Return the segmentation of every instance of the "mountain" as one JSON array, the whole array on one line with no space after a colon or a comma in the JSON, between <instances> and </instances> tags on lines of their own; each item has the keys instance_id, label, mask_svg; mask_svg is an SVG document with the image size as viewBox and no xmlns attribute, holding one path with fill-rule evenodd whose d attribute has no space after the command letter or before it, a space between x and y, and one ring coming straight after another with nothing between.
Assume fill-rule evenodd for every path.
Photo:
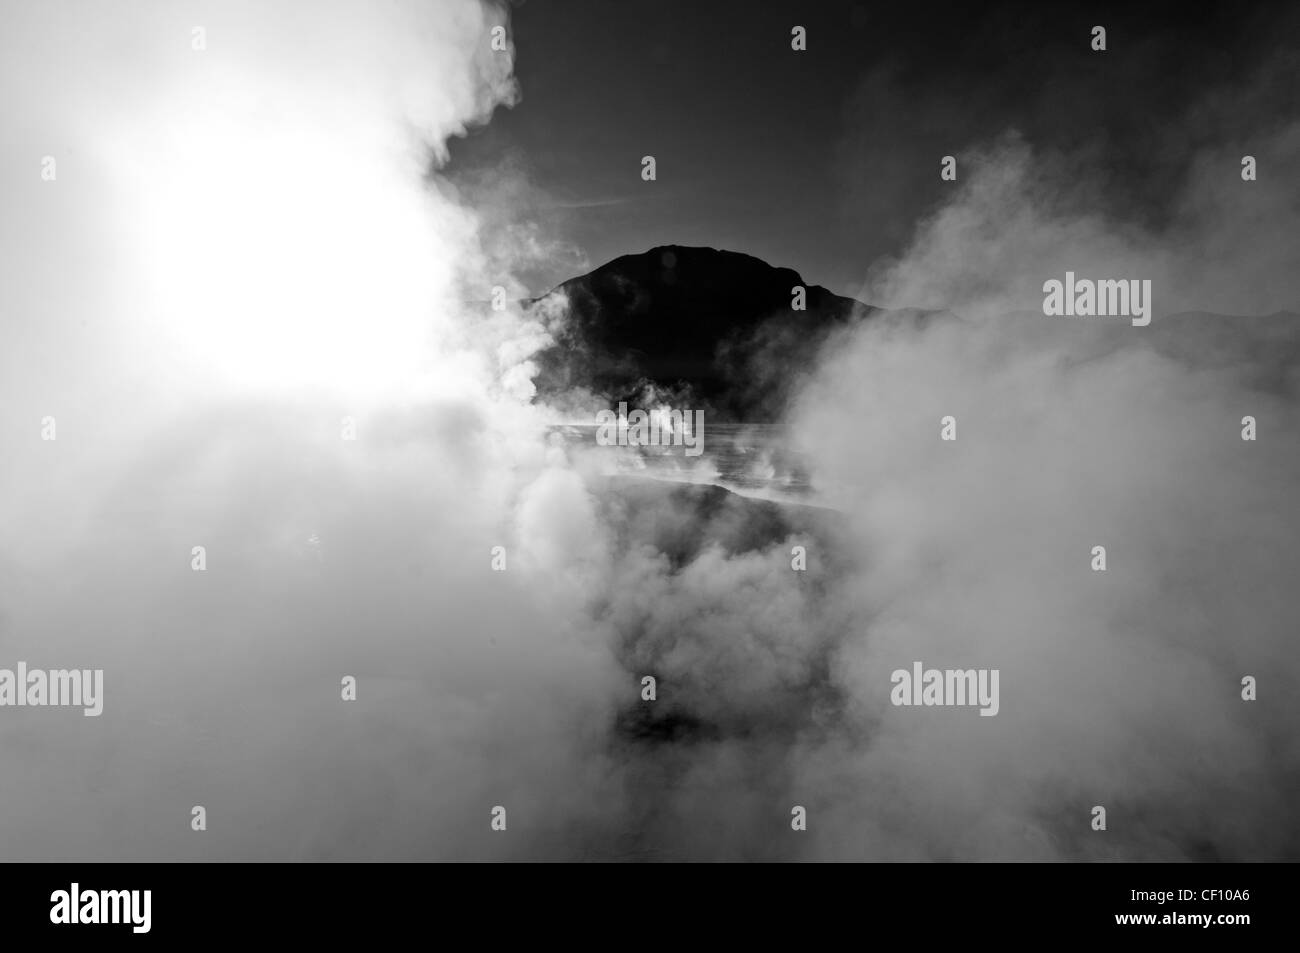
<instances>
[{"instance_id":1,"label":"mountain","mask_svg":"<svg viewBox=\"0 0 1300 953\"><path fill-rule=\"evenodd\" d=\"M715 420L776 420L799 373L810 366L816 351L831 331L877 310L804 281L796 271L773 266L753 256L719 249L668 245L615 259L586 274L566 281L547 294L524 304L538 314L554 335L554 344L537 355L540 370L535 380L541 400L558 396L580 387L613 404L625 400L634 408L656 395L682 407L711 409ZM804 310L793 308L796 287L804 289Z\"/></svg>"}]
</instances>

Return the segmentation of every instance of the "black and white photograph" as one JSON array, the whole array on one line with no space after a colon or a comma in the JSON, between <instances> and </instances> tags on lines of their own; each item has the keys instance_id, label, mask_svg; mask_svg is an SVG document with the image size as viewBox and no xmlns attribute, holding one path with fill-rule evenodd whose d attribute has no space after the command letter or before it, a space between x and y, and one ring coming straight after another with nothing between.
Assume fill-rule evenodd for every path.
<instances>
[{"instance_id":1,"label":"black and white photograph","mask_svg":"<svg viewBox=\"0 0 1300 953\"><path fill-rule=\"evenodd\" d=\"M76 942L205 934L164 900L168 883L326 877L342 885L440 865L853 865L852 878L1037 881L1104 867L1114 890L1067 900L1115 936L1257 938L1248 878L1300 854L1300 5L1279 2L887 4L838 0L0 0L0 874L41 888L0 916ZM989 911L1015 937L1011 902Z\"/></svg>"}]
</instances>

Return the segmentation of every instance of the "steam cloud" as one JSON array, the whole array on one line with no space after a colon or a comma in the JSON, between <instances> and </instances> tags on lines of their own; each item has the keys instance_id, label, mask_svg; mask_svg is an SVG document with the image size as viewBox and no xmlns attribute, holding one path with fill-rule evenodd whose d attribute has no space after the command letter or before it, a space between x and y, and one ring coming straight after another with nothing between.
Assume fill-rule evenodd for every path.
<instances>
[{"instance_id":1,"label":"steam cloud","mask_svg":"<svg viewBox=\"0 0 1300 953\"><path fill-rule=\"evenodd\" d=\"M449 138L514 100L510 54L490 53L489 32L504 12L469 0L402 5L383 23L370 5L139 5L129 18L87 5L5 10L4 86L39 89L4 127L4 323L0 415L8 462L0 477L0 661L105 669L104 715L9 709L0 724L0 853L10 859L488 859L493 858L1110 859L1295 857L1297 656L1288 650L1298 564L1295 325L1241 318L1229 341L1182 309L1264 314L1296 305L1295 182L1278 174L1226 196L1237 162L1225 147L1207 148L1169 225L1154 232L1088 210L1104 185L1008 136L963 159L962 188L920 228L908 253L869 276L865 301L946 310L925 320L870 318L830 345L789 419L831 513L776 517L731 501L703 518L700 495L610 493L587 460L543 439L527 362L548 332L511 311L487 317L458 305L468 290L544 254L537 232L494 229L437 174ZM1154 279L1157 317L1149 329L1008 314L1038 307L1041 282L1065 271ZM890 707L889 673L914 661L1002 670L1001 714ZM1262 168L1294 167L1300 126L1284 126L1256 148ZM641 674L658 677L661 697L648 720L638 698ZM1108 806L1111 832L1088 831L1091 805ZM1260 677L1260 702L1239 701L1241 675ZM793 544L810 546L809 573L790 571ZM807 834L789 831L791 805L809 807ZM489 809L509 808L509 834L489 831ZM38 180L41 154L59 159L57 183ZM1088 552L1105 544L1111 569L1090 573ZM358 676L358 701L340 703L339 679ZM957 416L957 442L937 440L942 415ZM207 806L209 831L189 831L193 804ZM1238 438L1244 414L1259 419L1258 442ZM506 546L509 570L493 574L488 551ZM58 418L58 440L39 440L42 416ZM207 547L208 571L190 571L193 545ZM356 418L358 440L339 440L343 415ZM207 28L207 50L190 49L193 26Z\"/></svg>"}]
</instances>

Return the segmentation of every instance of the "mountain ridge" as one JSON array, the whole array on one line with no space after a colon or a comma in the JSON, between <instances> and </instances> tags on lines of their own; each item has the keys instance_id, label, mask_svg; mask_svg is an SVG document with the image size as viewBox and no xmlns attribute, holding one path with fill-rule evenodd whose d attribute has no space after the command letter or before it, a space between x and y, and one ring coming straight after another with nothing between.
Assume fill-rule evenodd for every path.
<instances>
[{"instance_id":1,"label":"mountain ridge","mask_svg":"<svg viewBox=\"0 0 1300 953\"><path fill-rule=\"evenodd\" d=\"M548 323L555 341L537 355L539 397L552 397L578 389L614 403L666 397L676 404L707 407L722 420L778 419L796 373L809 365L827 334L879 309L806 282L796 270L773 265L746 253L700 246L660 245L643 252L619 256L524 303L524 308L545 315L558 310L560 317Z\"/></svg>"}]
</instances>

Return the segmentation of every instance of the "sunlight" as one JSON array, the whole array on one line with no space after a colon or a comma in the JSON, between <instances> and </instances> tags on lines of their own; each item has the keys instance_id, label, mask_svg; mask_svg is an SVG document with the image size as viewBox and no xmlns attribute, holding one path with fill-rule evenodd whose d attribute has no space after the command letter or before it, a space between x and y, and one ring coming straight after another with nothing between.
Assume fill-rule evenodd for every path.
<instances>
[{"instance_id":1,"label":"sunlight","mask_svg":"<svg viewBox=\"0 0 1300 953\"><path fill-rule=\"evenodd\" d=\"M137 216L124 238L133 245L152 313L171 358L204 370L237 391L281 392L307 388L353 398L378 399L411 388L428 368L439 302L448 299L456 246L437 226L436 211L454 219L458 211L424 193L415 178L401 179L392 158L378 149L355 149L340 132L295 126L270 128L224 116L201 118L171 131L164 148L136 167L140 197Z\"/></svg>"}]
</instances>

